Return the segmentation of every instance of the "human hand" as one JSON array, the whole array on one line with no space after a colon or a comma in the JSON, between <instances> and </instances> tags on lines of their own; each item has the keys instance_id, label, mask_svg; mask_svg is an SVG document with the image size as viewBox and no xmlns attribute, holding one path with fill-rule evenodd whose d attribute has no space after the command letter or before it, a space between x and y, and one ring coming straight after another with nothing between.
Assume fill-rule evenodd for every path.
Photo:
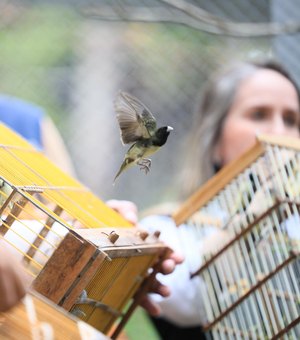
<instances>
[{"instance_id":1,"label":"human hand","mask_svg":"<svg viewBox=\"0 0 300 340\"><path fill-rule=\"evenodd\" d=\"M3 312L9 309L19 302L25 295L29 284L28 278L21 264L17 260L6 246L0 242L0 312Z\"/></svg>"},{"instance_id":2,"label":"human hand","mask_svg":"<svg viewBox=\"0 0 300 340\"><path fill-rule=\"evenodd\" d=\"M175 270L176 266L184 261L184 257L181 254L171 251L165 260L162 261L161 266L157 271L165 275L171 274ZM160 306L151 299L147 293L141 297L140 301L140 305L152 316L156 316L160 315L161 311ZM157 293L163 297L167 297L171 294L171 290L168 286L164 285L155 278L153 279L149 288L149 293Z\"/></svg>"},{"instance_id":3,"label":"human hand","mask_svg":"<svg viewBox=\"0 0 300 340\"><path fill-rule=\"evenodd\" d=\"M123 217L134 225L136 225L138 221L138 211L137 207L133 202L125 200L117 200L114 199L106 201L106 204L111 208L121 214Z\"/></svg>"}]
</instances>

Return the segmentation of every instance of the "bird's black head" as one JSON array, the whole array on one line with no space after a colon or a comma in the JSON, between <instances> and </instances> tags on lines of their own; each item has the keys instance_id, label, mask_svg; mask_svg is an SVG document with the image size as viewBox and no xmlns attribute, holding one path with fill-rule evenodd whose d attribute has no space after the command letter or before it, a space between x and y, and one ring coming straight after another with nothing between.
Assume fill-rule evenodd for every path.
<instances>
[{"instance_id":1,"label":"bird's black head","mask_svg":"<svg viewBox=\"0 0 300 340\"><path fill-rule=\"evenodd\" d=\"M153 145L158 146L163 146L166 142L170 133L173 129L173 128L169 126L159 128L156 132L155 135L153 142Z\"/></svg>"}]
</instances>

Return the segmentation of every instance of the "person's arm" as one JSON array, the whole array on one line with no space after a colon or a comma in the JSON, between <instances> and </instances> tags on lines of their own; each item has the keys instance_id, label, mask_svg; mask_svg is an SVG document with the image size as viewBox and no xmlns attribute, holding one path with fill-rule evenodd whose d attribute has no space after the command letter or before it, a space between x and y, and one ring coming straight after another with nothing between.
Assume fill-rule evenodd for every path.
<instances>
[{"instance_id":1,"label":"person's arm","mask_svg":"<svg viewBox=\"0 0 300 340\"><path fill-rule=\"evenodd\" d=\"M23 298L26 293L28 287L29 281L23 267L8 248L8 247L3 244L3 242L0 242L0 312L4 312L11 308L15 305Z\"/></svg>"}]
</instances>

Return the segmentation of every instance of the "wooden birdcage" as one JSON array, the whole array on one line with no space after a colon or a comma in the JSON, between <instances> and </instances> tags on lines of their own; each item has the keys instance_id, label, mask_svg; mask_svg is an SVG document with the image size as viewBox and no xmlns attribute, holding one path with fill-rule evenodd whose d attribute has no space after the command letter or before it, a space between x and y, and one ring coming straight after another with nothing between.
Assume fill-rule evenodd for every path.
<instances>
[{"instance_id":1,"label":"wooden birdcage","mask_svg":"<svg viewBox=\"0 0 300 340\"><path fill-rule=\"evenodd\" d=\"M14 248L16 253L24 263L28 272L32 277L32 286L35 290L108 335L114 322L118 319L118 325L111 337L116 337L139 301L143 291L147 289L156 272L156 268L169 250L159 241L157 234L150 235L134 227L117 213L108 207L88 189L61 170L22 138L3 125L0 126L0 233L4 241Z\"/></svg>"},{"instance_id":2,"label":"wooden birdcage","mask_svg":"<svg viewBox=\"0 0 300 340\"><path fill-rule=\"evenodd\" d=\"M24 339L40 339L73 340L82 340L86 339L101 340L108 340L109 338L89 325L68 313L64 310L35 292L29 292L15 307L4 313L0 313L0 338L3 339L15 340Z\"/></svg>"},{"instance_id":3,"label":"wooden birdcage","mask_svg":"<svg viewBox=\"0 0 300 340\"><path fill-rule=\"evenodd\" d=\"M205 285L200 285L207 321L203 328L209 331L214 339L300 339L300 140L284 137L261 136L257 140L256 144L238 159L222 169L183 204L173 217L177 225L186 224L195 230L195 237L202 240L202 263L200 268L191 274L191 281L196 276L200 276ZM202 237L209 228L210 236Z\"/></svg>"}]
</instances>

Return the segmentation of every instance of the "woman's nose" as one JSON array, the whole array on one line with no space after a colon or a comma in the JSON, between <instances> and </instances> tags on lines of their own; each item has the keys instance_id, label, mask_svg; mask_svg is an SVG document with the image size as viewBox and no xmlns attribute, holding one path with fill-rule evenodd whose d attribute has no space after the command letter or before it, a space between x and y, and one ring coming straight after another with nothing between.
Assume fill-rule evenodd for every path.
<instances>
[{"instance_id":1,"label":"woman's nose","mask_svg":"<svg viewBox=\"0 0 300 340\"><path fill-rule=\"evenodd\" d=\"M289 134L288 128L286 126L282 116L276 115L278 116L274 116L270 123L268 130L268 133L278 135L285 135Z\"/></svg>"}]
</instances>

